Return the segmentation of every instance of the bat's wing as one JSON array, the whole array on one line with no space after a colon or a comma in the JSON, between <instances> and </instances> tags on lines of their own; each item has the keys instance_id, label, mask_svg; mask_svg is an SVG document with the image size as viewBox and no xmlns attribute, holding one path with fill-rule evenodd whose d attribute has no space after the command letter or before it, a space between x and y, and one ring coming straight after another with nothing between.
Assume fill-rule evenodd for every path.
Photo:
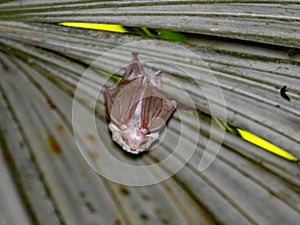
<instances>
[{"instance_id":1,"label":"bat's wing","mask_svg":"<svg viewBox=\"0 0 300 225\"><path fill-rule=\"evenodd\" d=\"M144 76L144 71L136 53L132 53L132 62L127 68L123 76L121 81L115 86L106 88L105 90L106 106L106 112L108 119L112 121L116 125L120 127L123 124L128 124L136 108L138 102L141 96L142 83L142 79L145 75Z\"/></svg>"},{"instance_id":2,"label":"bat's wing","mask_svg":"<svg viewBox=\"0 0 300 225\"><path fill-rule=\"evenodd\" d=\"M106 106L107 114L108 119L112 121L116 125L120 128L123 124L127 125L132 117L133 114L141 97L142 87L142 79L136 79L129 82L123 82L113 87L109 87L105 89Z\"/></svg>"},{"instance_id":3,"label":"bat's wing","mask_svg":"<svg viewBox=\"0 0 300 225\"><path fill-rule=\"evenodd\" d=\"M142 120L141 127L147 131L147 133L152 133L161 131L165 126L166 123L176 108L176 102L172 100L168 100L165 95L159 88L155 86L150 83L149 82L145 89L145 92L144 97L142 101L142 107L141 118Z\"/></svg>"}]
</instances>

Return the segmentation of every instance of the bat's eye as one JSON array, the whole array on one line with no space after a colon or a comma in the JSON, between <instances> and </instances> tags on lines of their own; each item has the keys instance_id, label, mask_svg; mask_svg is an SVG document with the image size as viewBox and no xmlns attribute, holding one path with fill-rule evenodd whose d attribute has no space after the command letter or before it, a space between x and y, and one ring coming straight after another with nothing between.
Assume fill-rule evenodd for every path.
<instances>
[{"instance_id":1,"label":"bat's eye","mask_svg":"<svg viewBox=\"0 0 300 225\"><path fill-rule=\"evenodd\" d=\"M146 143L147 145L148 139L147 139L143 141L142 141L140 145L141 146L145 145Z\"/></svg>"},{"instance_id":2,"label":"bat's eye","mask_svg":"<svg viewBox=\"0 0 300 225\"><path fill-rule=\"evenodd\" d=\"M121 136L122 140L122 141L127 142L127 138L123 136Z\"/></svg>"},{"instance_id":3,"label":"bat's eye","mask_svg":"<svg viewBox=\"0 0 300 225\"><path fill-rule=\"evenodd\" d=\"M145 139L140 143L140 146L139 144L140 148L149 148L150 144L151 145L153 138L149 137Z\"/></svg>"}]
</instances>

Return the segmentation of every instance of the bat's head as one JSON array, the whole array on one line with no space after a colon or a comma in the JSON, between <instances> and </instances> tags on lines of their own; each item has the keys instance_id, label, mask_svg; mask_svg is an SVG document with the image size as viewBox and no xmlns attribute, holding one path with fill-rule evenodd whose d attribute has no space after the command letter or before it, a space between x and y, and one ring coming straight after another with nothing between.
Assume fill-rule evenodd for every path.
<instances>
[{"instance_id":1,"label":"bat's head","mask_svg":"<svg viewBox=\"0 0 300 225\"><path fill-rule=\"evenodd\" d=\"M124 150L131 153L136 154L140 153L148 149L153 142L158 139L159 136L159 132L151 133L148 134L141 129L136 126L130 126L132 125L127 126L125 125L120 128L112 123L111 124L110 122L109 127L112 133L112 137L114 141L118 143Z\"/></svg>"}]
</instances>

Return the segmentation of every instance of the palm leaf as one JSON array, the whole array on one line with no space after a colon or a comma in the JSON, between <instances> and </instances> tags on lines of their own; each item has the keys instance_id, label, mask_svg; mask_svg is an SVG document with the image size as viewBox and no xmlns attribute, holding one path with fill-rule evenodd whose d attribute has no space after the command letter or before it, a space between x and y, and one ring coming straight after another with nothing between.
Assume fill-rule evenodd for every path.
<instances>
[{"instance_id":1,"label":"palm leaf","mask_svg":"<svg viewBox=\"0 0 300 225\"><path fill-rule=\"evenodd\" d=\"M0 5L0 56L1 74L0 81L1 175L0 189L1 224L181 224L293 224L300 219L299 144L300 105L299 78L299 7L296 1L215 1L77 1L65 0L61 1L6 1ZM86 118L93 115L94 102L92 98L101 86L114 83L123 72L116 69L129 62L132 49L125 47L99 62L92 64L99 56L122 44L140 40L166 39L166 35L168 40L177 40L178 49L187 48L201 56L201 60L190 54L183 54L168 47L170 43L165 41L165 47L141 46L136 49L144 59L154 57L165 64L150 62L144 65L149 71L164 70L164 76L185 89L196 103L196 110L178 110L168 125L168 134L159 147L139 157L130 157L112 142L104 114L104 105L102 94L97 101L95 122L103 145L109 148L116 158L130 165L143 166L162 161L172 153L178 138L182 140L183 146L168 162L147 171L148 176L130 178L144 181L155 179L159 180L170 175L169 179L150 186L135 187L117 183L100 176L92 169L109 169L111 164L106 164L93 130L87 125ZM226 132L218 155L207 169L199 172L199 161L213 158L224 132L210 117L224 122L225 126L250 132L281 148L296 158L291 161L267 151L230 132ZM69 27L59 24L72 21L80 22L120 24L129 32L119 33ZM208 92L219 86L208 78L212 75L217 78L226 103L227 117L224 117L221 101L212 95L211 104L214 108L214 114L209 116L211 109L206 103L206 96L195 83ZM164 83L165 91L179 102L186 103L184 97L175 92L171 83ZM77 120L80 130L73 130L72 115L74 103L83 119ZM287 85L291 99L289 103L279 95L279 87ZM192 80L181 71L173 69L170 64L191 70ZM89 75L78 93L76 89L82 76L88 69ZM125 171L111 171L126 177L131 177ZM144 29L144 36L138 36L136 29ZM184 167L173 174L175 168L185 163ZM80 153L77 142L86 147ZM198 120L201 125L200 131L195 124ZM195 153L193 143L197 143ZM188 161L188 153L193 155ZM113 79L107 79L114 73Z\"/></svg>"}]
</instances>

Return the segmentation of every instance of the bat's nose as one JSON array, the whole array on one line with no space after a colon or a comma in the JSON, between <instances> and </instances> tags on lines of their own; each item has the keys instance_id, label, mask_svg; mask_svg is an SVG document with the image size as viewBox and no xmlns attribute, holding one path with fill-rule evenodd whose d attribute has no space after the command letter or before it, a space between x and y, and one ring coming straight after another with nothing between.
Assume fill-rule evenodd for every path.
<instances>
[{"instance_id":1,"label":"bat's nose","mask_svg":"<svg viewBox=\"0 0 300 225\"><path fill-rule=\"evenodd\" d=\"M132 144L131 143L130 148L132 151L136 151L138 149L139 145L137 142L136 144Z\"/></svg>"},{"instance_id":2,"label":"bat's nose","mask_svg":"<svg viewBox=\"0 0 300 225\"><path fill-rule=\"evenodd\" d=\"M128 136L127 137L127 142L128 146L132 151L136 151L140 146L140 145L143 140L143 135L141 134L139 129L132 129Z\"/></svg>"},{"instance_id":3,"label":"bat's nose","mask_svg":"<svg viewBox=\"0 0 300 225\"><path fill-rule=\"evenodd\" d=\"M136 151L139 147L141 142L141 140L137 139L132 139L134 140L130 140L128 144L130 148L132 151Z\"/></svg>"}]
</instances>

